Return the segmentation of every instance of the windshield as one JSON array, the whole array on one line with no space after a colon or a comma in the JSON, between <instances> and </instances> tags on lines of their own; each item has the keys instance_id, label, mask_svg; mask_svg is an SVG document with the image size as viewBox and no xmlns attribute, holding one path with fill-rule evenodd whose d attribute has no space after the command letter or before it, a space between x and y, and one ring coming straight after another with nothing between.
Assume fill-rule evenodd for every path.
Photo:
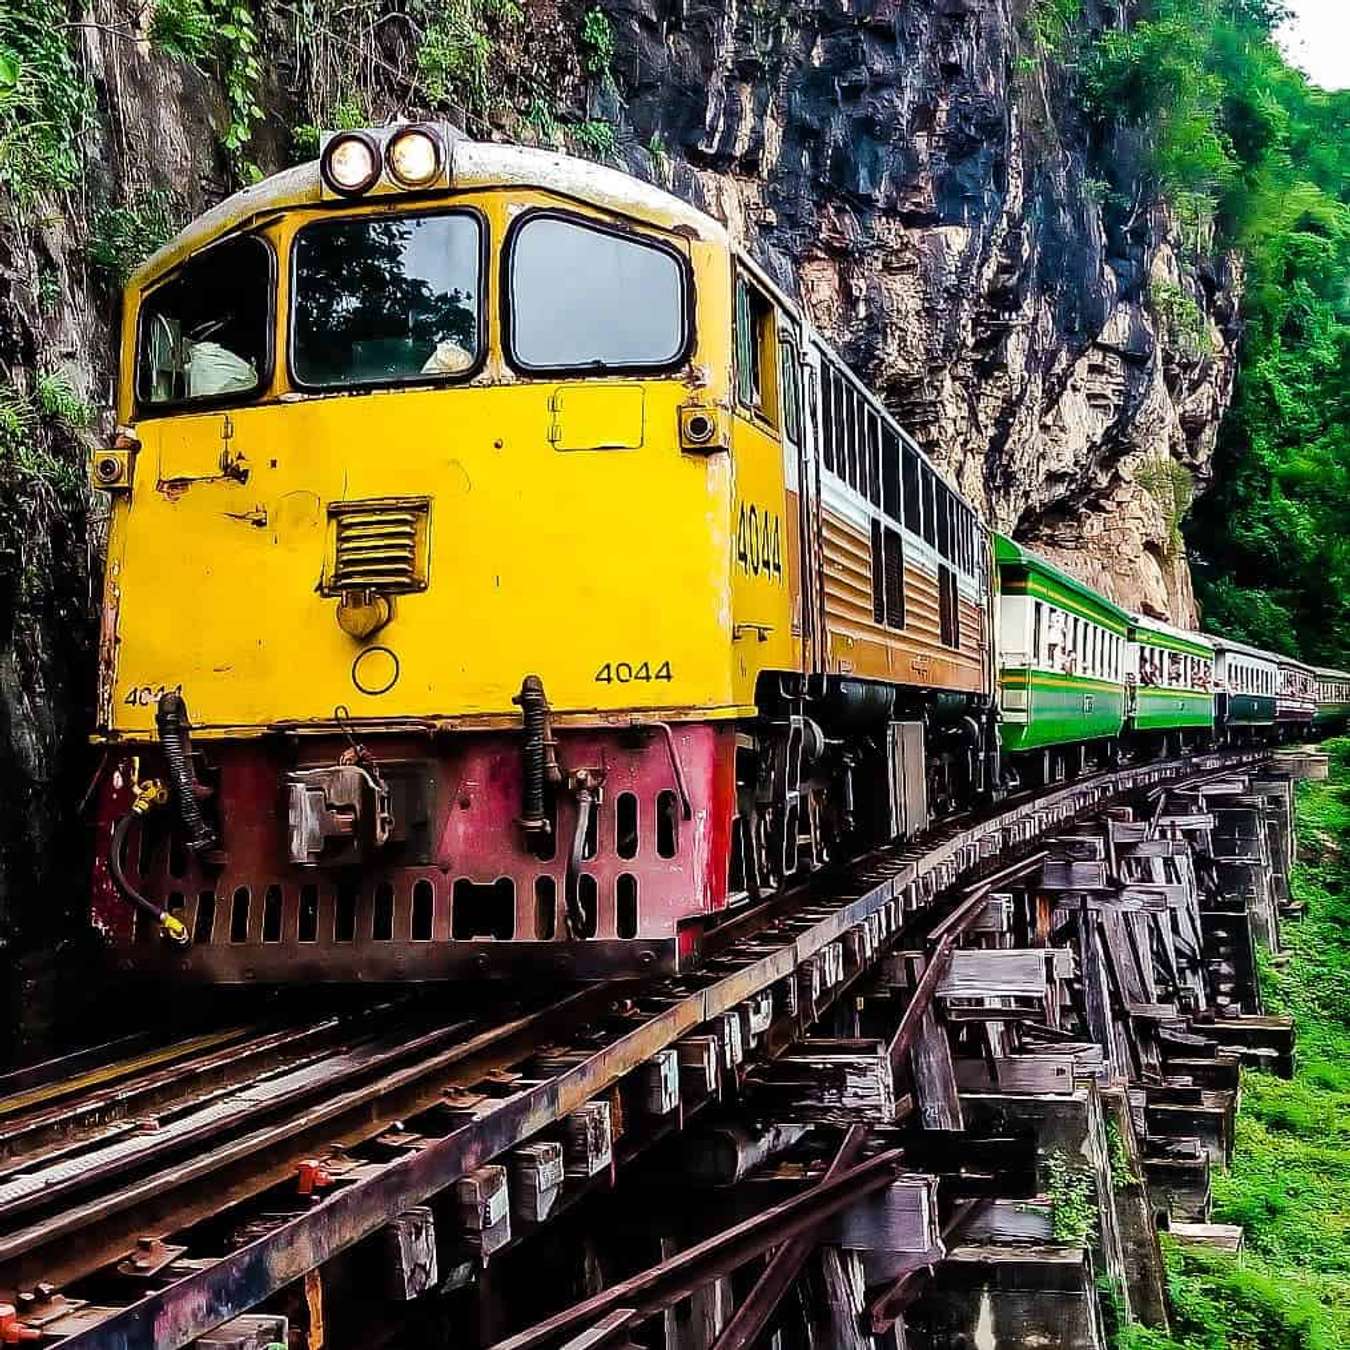
<instances>
[{"instance_id":1,"label":"windshield","mask_svg":"<svg viewBox=\"0 0 1350 1350\"><path fill-rule=\"evenodd\" d=\"M674 364L683 355L687 336L684 267L677 254L652 242L551 215L528 218L515 232L510 261L510 354L517 365L533 370L658 368Z\"/></svg>"},{"instance_id":2,"label":"windshield","mask_svg":"<svg viewBox=\"0 0 1350 1350\"><path fill-rule=\"evenodd\" d=\"M331 220L307 226L295 237L291 364L296 383L310 386L346 386L462 376L476 365L480 349L481 239L479 219L464 212L434 215Z\"/></svg>"},{"instance_id":3,"label":"windshield","mask_svg":"<svg viewBox=\"0 0 1350 1350\"><path fill-rule=\"evenodd\" d=\"M186 402L246 397L257 392L270 364L271 250L257 237L239 237L223 242L193 258L145 298L140 315L137 394L142 404L165 407Z\"/></svg>"}]
</instances>

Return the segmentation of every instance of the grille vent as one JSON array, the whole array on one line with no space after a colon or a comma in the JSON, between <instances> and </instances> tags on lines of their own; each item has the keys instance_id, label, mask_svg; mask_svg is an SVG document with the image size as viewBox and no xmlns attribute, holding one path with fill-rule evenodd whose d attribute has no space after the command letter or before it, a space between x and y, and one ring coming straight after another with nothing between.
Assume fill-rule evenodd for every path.
<instances>
[{"instance_id":1,"label":"grille vent","mask_svg":"<svg viewBox=\"0 0 1350 1350\"><path fill-rule=\"evenodd\" d=\"M427 532L429 500L425 498L398 498L334 503L328 510L333 523L331 552L323 589L330 594L358 591L374 591L390 594L423 590L427 584Z\"/></svg>"}]
</instances>

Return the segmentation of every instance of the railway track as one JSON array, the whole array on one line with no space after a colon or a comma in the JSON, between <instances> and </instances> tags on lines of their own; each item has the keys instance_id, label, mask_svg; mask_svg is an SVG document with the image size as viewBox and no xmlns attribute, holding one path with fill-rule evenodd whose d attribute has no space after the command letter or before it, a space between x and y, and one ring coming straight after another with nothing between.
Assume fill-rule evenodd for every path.
<instances>
[{"instance_id":1,"label":"railway track","mask_svg":"<svg viewBox=\"0 0 1350 1350\"><path fill-rule=\"evenodd\" d=\"M0 1294L44 1343L101 1350L181 1346L290 1285L484 1164L531 1139L705 1032L727 1072L744 1056L741 1012L753 1003L759 1054L773 1054L793 1041L875 963L917 913L931 910L959 879L991 873L1073 819L1121 796L1256 764L1268 751L1203 755L1118 769L1006 803L985 818L949 821L917 844L885 850L829 872L725 925L707 944L702 968L681 978L593 984L462 1014L428 997L393 999L297 1025L231 1027L163 1046L116 1046L0 1080L0 1235Z\"/></svg>"}]
</instances>

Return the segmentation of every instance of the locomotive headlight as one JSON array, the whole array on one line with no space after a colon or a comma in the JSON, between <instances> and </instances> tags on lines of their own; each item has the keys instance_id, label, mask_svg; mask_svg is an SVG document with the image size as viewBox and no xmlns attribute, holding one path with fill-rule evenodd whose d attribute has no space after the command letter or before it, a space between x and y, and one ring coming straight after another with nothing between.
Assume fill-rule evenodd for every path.
<instances>
[{"instance_id":1,"label":"locomotive headlight","mask_svg":"<svg viewBox=\"0 0 1350 1350\"><path fill-rule=\"evenodd\" d=\"M412 189L430 186L440 175L442 159L441 146L436 136L426 128L412 127L395 134L387 144L385 159L390 176L401 186Z\"/></svg>"},{"instance_id":2,"label":"locomotive headlight","mask_svg":"<svg viewBox=\"0 0 1350 1350\"><path fill-rule=\"evenodd\" d=\"M321 172L325 181L336 192L345 196L357 196L369 190L379 178L381 166L378 149L373 139L363 132L352 132L333 137L324 149L321 161Z\"/></svg>"}]
</instances>

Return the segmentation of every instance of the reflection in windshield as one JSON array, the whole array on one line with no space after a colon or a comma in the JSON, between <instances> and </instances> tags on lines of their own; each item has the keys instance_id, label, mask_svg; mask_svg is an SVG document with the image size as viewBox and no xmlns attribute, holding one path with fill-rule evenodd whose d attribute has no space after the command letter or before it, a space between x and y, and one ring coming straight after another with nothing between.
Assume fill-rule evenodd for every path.
<instances>
[{"instance_id":1,"label":"reflection in windshield","mask_svg":"<svg viewBox=\"0 0 1350 1350\"><path fill-rule=\"evenodd\" d=\"M475 218L461 213L432 216L330 221L305 227L296 237L293 360L297 381L312 385L371 384L418 377L452 376L469 370L477 359L480 252L479 225Z\"/></svg>"}]
</instances>

